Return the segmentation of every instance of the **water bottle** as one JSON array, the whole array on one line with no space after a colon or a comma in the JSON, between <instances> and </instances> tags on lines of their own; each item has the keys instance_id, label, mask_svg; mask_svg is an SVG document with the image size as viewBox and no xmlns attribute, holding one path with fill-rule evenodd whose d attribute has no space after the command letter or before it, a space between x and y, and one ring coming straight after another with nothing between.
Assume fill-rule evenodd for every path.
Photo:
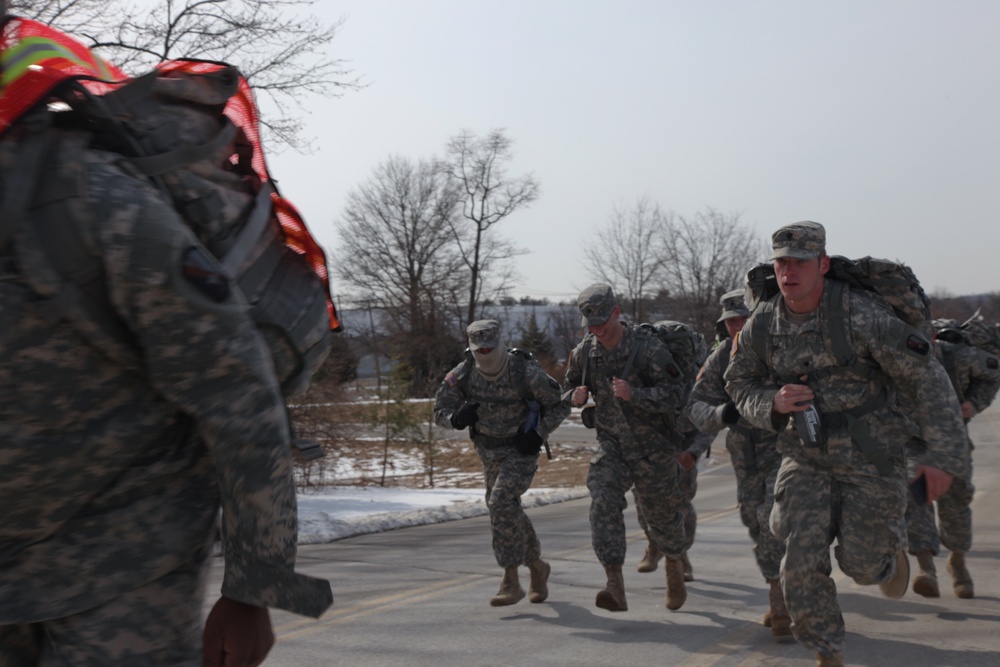
<instances>
[{"instance_id":1,"label":"water bottle","mask_svg":"<svg viewBox=\"0 0 1000 667\"><path fill-rule=\"evenodd\" d=\"M819 447L824 441L822 430L822 426L819 413L814 404L810 403L805 411L796 412L792 413L796 430L804 447Z\"/></svg>"}]
</instances>

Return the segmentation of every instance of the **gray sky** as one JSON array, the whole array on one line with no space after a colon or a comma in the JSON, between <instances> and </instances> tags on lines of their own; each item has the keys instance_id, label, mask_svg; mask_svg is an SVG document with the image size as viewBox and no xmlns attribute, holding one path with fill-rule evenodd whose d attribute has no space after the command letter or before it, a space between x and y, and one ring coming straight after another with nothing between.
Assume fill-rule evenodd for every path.
<instances>
[{"instance_id":1,"label":"gray sky","mask_svg":"<svg viewBox=\"0 0 1000 667\"><path fill-rule=\"evenodd\" d=\"M1000 289L1000 130L1000 2L993 0L742 1L440 0L322 0L313 9L323 20L348 19L332 47L334 57L349 59L370 87L335 100L310 101L306 132L316 140L313 156L286 152L269 159L283 193L299 206L316 237L330 250L336 244L335 224L349 190L369 178L375 166L393 154L416 160L442 154L447 139L464 128L479 134L502 127L515 142L511 174L533 173L542 186L539 201L502 223L503 235L534 251L516 261L522 279L511 294L567 299L591 282L582 248L607 221L615 204L629 206L642 195L683 216L710 206L724 213L736 212L764 237L784 223L810 218L827 226L829 252L854 257L873 255L910 263L928 292L973 293Z\"/></svg>"}]
</instances>

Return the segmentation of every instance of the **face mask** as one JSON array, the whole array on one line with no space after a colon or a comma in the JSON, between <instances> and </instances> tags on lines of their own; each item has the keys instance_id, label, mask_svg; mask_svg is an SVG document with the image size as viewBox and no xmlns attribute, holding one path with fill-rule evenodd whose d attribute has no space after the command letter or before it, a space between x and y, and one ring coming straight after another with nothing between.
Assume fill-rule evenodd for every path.
<instances>
[{"instance_id":1,"label":"face mask","mask_svg":"<svg viewBox=\"0 0 1000 667\"><path fill-rule=\"evenodd\" d=\"M506 348L502 347L493 348L489 353L482 353L474 349L472 351L475 360L476 368L486 377L490 379L496 378L505 369L508 356Z\"/></svg>"}]
</instances>

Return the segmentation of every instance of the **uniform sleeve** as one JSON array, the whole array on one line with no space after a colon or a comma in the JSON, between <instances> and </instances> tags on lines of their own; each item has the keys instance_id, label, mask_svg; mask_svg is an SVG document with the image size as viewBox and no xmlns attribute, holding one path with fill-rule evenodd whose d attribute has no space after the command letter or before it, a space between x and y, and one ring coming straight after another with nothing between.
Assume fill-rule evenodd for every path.
<instances>
[{"instance_id":1,"label":"uniform sleeve","mask_svg":"<svg viewBox=\"0 0 1000 667\"><path fill-rule=\"evenodd\" d=\"M528 378L529 388L532 396L542 407L542 418L537 429L540 435L545 438L560 425L571 412L571 407L562 400L561 389L559 383L547 374L536 363L528 363L529 374Z\"/></svg>"},{"instance_id":2,"label":"uniform sleeve","mask_svg":"<svg viewBox=\"0 0 1000 667\"><path fill-rule=\"evenodd\" d=\"M445 377L437 391L433 410L435 423L442 428L453 428L450 420L452 415L460 408L465 401L460 384L460 374L463 370L464 362L450 371Z\"/></svg>"},{"instance_id":3,"label":"uniform sleeve","mask_svg":"<svg viewBox=\"0 0 1000 667\"><path fill-rule=\"evenodd\" d=\"M148 187L108 189L99 170L91 172L92 212L98 223L110 299L139 348L144 376L165 399L190 416L207 444L216 472L223 510L223 534L226 552L222 594L241 602L318 616L333 602L328 582L294 573L297 539L297 510L286 409L276 381L269 353L248 314L248 307L236 286L159 195Z\"/></svg>"},{"instance_id":4,"label":"uniform sleeve","mask_svg":"<svg viewBox=\"0 0 1000 667\"><path fill-rule=\"evenodd\" d=\"M656 336L648 336L643 344L634 339L634 344L644 345L645 364L643 374L649 386L632 386L631 404L636 408L650 413L661 412L679 412L687 402L690 385L684 382L668 348Z\"/></svg>"},{"instance_id":5,"label":"uniform sleeve","mask_svg":"<svg viewBox=\"0 0 1000 667\"><path fill-rule=\"evenodd\" d=\"M1000 389L1000 358L986 351L976 348L970 348L970 381L965 393L966 398L972 405L977 414L983 412L991 405Z\"/></svg>"},{"instance_id":6,"label":"uniform sleeve","mask_svg":"<svg viewBox=\"0 0 1000 667\"><path fill-rule=\"evenodd\" d=\"M763 360L758 357L753 346L753 325L760 313L754 313L734 339L729 364L724 375L726 393L732 398L742 418L749 422L753 427L771 432L782 432L788 424L788 416L776 413L773 409L774 398L778 390L770 380L770 374Z\"/></svg>"},{"instance_id":7,"label":"uniform sleeve","mask_svg":"<svg viewBox=\"0 0 1000 667\"><path fill-rule=\"evenodd\" d=\"M690 398L685 410L687 416L698 430L709 433L714 433L723 429L727 425L722 421L720 408L731 400L725 390L725 382L723 376L723 356L729 353L732 344L720 346L709 355L698 375Z\"/></svg>"}]
</instances>

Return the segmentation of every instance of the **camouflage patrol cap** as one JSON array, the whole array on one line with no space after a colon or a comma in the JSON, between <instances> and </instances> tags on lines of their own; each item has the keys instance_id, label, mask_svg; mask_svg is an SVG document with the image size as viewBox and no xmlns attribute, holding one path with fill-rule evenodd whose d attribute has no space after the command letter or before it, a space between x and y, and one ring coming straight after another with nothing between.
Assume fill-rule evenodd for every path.
<instances>
[{"instance_id":1,"label":"camouflage patrol cap","mask_svg":"<svg viewBox=\"0 0 1000 667\"><path fill-rule=\"evenodd\" d=\"M720 303L723 307L723 311L717 322L722 322L728 319L738 317L750 317L750 310L745 305L743 288L725 293L720 299Z\"/></svg>"},{"instance_id":2,"label":"camouflage patrol cap","mask_svg":"<svg viewBox=\"0 0 1000 667\"><path fill-rule=\"evenodd\" d=\"M581 326L585 327L603 325L611 316L614 308L618 305L611 286L606 284L593 284L584 289L578 297L578 306L583 316Z\"/></svg>"},{"instance_id":3,"label":"camouflage patrol cap","mask_svg":"<svg viewBox=\"0 0 1000 667\"><path fill-rule=\"evenodd\" d=\"M467 332L470 349L495 349L500 346L500 324L495 320L480 320L472 323L467 327Z\"/></svg>"},{"instance_id":4,"label":"camouflage patrol cap","mask_svg":"<svg viewBox=\"0 0 1000 667\"><path fill-rule=\"evenodd\" d=\"M813 260L825 251L825 228L819 223L808 221L801 221L779 228L772 236L772 260L783 257L790 257L802 260Z\"/></svg>"}]
</instances>

